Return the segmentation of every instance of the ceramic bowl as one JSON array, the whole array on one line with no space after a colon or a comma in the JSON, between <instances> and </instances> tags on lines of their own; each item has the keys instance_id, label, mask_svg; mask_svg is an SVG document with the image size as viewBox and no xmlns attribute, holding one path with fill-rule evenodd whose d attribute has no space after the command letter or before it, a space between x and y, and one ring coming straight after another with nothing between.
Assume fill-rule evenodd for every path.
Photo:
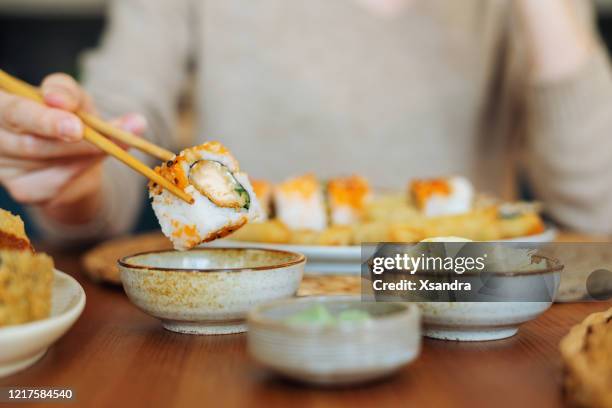
<instances>
[{"instance_id":1,"label":"ceramic bowl","mask_svg":"<svg viewBox=\"0 0 612 408\"><path fill-rule=\"evenodd\" d=\"M498 340L514 336L518 331L521 324L534 319L550 308L552 302L455 302L453 303L423 303L418 305L422 308L424 327L424 336L431 338L444 340L467 341L481 341Z\"/></svg>"},{"instance_id":2,"label":"ceramic bowl","mask_svg":"<svg viewBox=\"0 0 612 408\"><path fill-rule=\"evenodd\" d=\"M49 347L70 329L81 314L85 305L85 292L75 279L65 273L55 270L52 291L51 313L48 318L28 323L0 328L0 377L9 375L24 369L32 365L42 358Z\"/></svg>"},{"instance_id":3,"label":"ceramic bowl","mask_svg":"<svg viewBox=\"0 0 612 408\"><path fill-rule=\"evenodd\" d=\"M415 305L396 303L365 303L357 296L323 296L279 301L257 307L249 313L248 351L256 361L278 373L293 379L314 384L327 385L359 383L376 379L390 374L416 358L419 353L421 339L419 310ZM367 311L373 318L365 322L327 326L297 325L287 323L286 318L318 304L323 304L332 314L347 309L357 309Z\"/></svg>"},{"instance_id":4,"label":"ceramic bowl","mask_svg":"<svg viewBox=\"0 0 612 408\"><path fill-rule=\"evenodd\" d=\"M405 301L412 301L421 308L423 319L424 336L437 339L463 341L477 341L496 340L511 337L517 333L521 324L536 318L550 307L557 294L560 282L560 274L563 266L557 259L546 258L547 266L542 269L527 271L494 272L487 275L485 280L483 275L465 273L460 281L470 283L473 288L480 288L477 295L458 292L451 293L455 298L453 302L436 300L418 301L409 295L404 298ZM418 281L424 278L431 279L426 273L410 275L404 275L394 278ZM375 294L376 300L383 300L381 295ZM392 296L393 301L398 301L399 296ZM448 279L442 276L441 280Z\"/></svg>"},{"instance_id":5,"label":"ceramic bowl","mask_svg":"<svg viewBox=\"0 0 612 408\"><path fill-rule=\"evenodd\" d=\"M123 287L129 298L135 305L146 313L161 320L163 327L172 331L190 334L226 334L246 331L245 316L250 309L264 302L294 296L301 281L306 260L303 255L287 251L247 248L201 248L183 252L169 250L144 253L125 257L118 261Z\"/></svg>"}]
</instances>

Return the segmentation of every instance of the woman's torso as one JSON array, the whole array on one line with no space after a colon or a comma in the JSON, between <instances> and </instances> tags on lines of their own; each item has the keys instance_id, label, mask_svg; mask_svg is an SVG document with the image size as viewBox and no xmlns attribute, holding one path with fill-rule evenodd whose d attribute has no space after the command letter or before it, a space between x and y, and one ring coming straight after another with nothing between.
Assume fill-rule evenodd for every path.
<instances>
[{"instance_id":1,"label":"woman's torso","mask_svg":"<svg viewBox=\"0 0 612 408\"><path fill-rule=\"evenodd\" d=\"M355 0L320 0L298 1L276 0L242 1L207 1L197 2L195 46L197 51L199 134L202 139L218 139L227 144L253 176L278 180L290 175L312 171L323 177L356 172L367 176L373 184L385 187L403 187L409 178L450 174L464 174L474 179L481 189L498 191L504 171L501 159L505 146L500 122L485 128L485 120L490 120L490 103L503 104L504 94L495 94L499 57L496 53L507 14L503 1L470 0L466 1L421 0L390 18L373 13Z\"/></svg>"}]
</instances>

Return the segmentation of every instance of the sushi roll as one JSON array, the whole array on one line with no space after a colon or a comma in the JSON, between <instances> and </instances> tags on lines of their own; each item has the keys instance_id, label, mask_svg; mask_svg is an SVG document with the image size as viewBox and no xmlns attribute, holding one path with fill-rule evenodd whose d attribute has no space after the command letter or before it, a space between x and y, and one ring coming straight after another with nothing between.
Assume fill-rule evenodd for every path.
<instances>
[{"instance_id":1,"label":"sushi roll","mask_svg":"<svg viewBox=\"0 0 612 408\"><path fill-rule=\"evenodd\" d=\"M274 201L277 218L291 229L296 230L307 230L320 231L327 227L327 215L321 185L315 176L311 174L291 179L277 185L274 190Z\"/></svg>"},{"instance_id":2,"label":"sushi roll","mask_svg":"<svg viewBox=\"0 0 612 408\"><path fill-rule=\"evenodd\" d=\"M149 183L149 195L152 201L152 207L159 221L163 233L170 239L177 250L187 250L201 243L224 237L248 222L258 219L261 214L260 206L247 175L240 171L238 162L220 142L208 142L201 145L186 149L169 161L155 168L155 171L193 197L194 202L190 205L154 183Z\"/></svg>"},{"instance_id":3,"label":"sushi roll","mask_svg":"<svg viewBox=\"0 0 612 408\"><path fill-rule=\"evenodd\" d=\"M251 184L262 209L262 216L259 221L265 221L271 218L272 212L272 197L273 185L269 182L265 180L250 178Z\"/></svg>"},{"instance_id":4,"label":"sushi roll","mask_svg":"<svg viewBox=\"0 0 612 408\"><path fill-rule=\"evenodd\" d=\"M347 225L352 224L360 220L363 214L365 206L371 197L369 184L365 178L355 175L349 177L334 179L329 182L327 188L327 194L329 205L331 223L335 225Z\"/></svg>"},{"instance_id":5,"label":"sushi roll","mask_svg":"<svg viewBox=\"0 0 612 408\"><path fill-rule=\"evenodd\" d=\"M447 178L443 178L424 180L413 180L410 185L410 193L412 200L418 209L425 215L430 217L437 216L459 214L468 212L472 209L474 200L474 189L471 183L465 177L451 177Z\"/></svg>"}]
</instances>

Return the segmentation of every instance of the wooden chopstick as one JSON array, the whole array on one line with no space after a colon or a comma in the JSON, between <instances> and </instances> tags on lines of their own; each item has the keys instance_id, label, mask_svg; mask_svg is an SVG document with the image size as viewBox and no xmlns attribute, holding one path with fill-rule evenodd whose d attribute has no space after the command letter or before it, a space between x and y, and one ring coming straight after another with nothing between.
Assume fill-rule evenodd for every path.
<instances>
[{"instance_id":1,"label":"wooden chopstick","mask_svg":"<svg viewBox=\"0 0 612 408\"><path fill-rule=\"evenodd\" d=\"M104 136L90 125L85 119L81 118L84 123L84 139L93 144L108 154L114 157L159 185L190 204L194 202L193 198L188 194L144 164ZM9 92L35 101L44 104L44 100L38 89L0 70L0 87ZM175 155L170 152L171 156L165 156L164 160L169 160ZM150 143L149 144L159 149L159 151L165 150ZM130 135L129 139L136 138L134 135L124 132Z\"/></svg>"},{"instance_id":2,"label":"wooden chopstick","mask_svg":"<svg viewBox=\"0 0 612 408\"><path fill-rule=\"evenodd\" d=\"M173 159L175 155L174 153L150 142L143 138L138 137L131 133L118 128L91 114L83 111L77 111L76 113L85 124L103 134L153 156L158 158L163 161L168 161Z\"/></svg>"}]
</instances>

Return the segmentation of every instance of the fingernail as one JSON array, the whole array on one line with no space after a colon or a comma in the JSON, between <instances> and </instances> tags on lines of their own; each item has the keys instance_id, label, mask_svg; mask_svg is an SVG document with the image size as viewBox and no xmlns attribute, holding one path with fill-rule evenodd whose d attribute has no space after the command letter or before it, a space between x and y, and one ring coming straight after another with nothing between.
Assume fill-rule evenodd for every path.
<instances>
[{"instance_id":1,"label":"fingernail","mask_svg":"<svg viewBox=\"0 0 612 408\"><path fill-rule=\"evenodd\" d=\"M144 131L147 126L147 122L145 117L141 115L137 114L127 115L124 120L121 126L124 130L134 133L140 133Z\"/></svg>"},{"instance_id":2,"label":"fingernail","mask_svg":"<svg viewBox=\"0 0 612 408\"><path fill-rule=\"evenodd\" d=\"M82 135L82 125L80 121L76 119L72 118L66 118L59 121L59 133L61 138L67 141L72 141L79 140Z\"/></svg>"},{"instance_id":3,"label":"fingernail","mask_svg":"<svg viewBox=\"0 0 612 408\"><path fill-rule=\"evenodd\" d=\"M64 98L61 94L50 92L44 92L43 95L44 98L46 103L51 106L56 107L63 107L65 104Z\"/></svg>"}]
</instances>

